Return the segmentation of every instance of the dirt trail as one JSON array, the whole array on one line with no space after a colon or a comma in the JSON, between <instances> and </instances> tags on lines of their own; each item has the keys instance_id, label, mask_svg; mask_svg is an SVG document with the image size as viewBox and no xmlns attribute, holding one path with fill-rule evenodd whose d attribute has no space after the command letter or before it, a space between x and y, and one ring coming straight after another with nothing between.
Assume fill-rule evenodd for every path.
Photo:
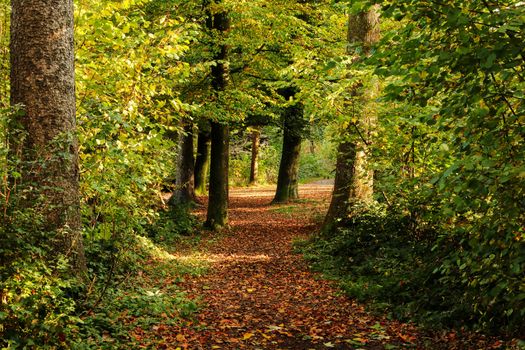
<instances>
[{"instance_id":1,"label":"dirt trail","mask_svg":"<svg viewBox=\"0 0 525 350\"><path fill-rule=\"evenodd\" d=\"M366 313L363 306L340 294L332 283L311 272L303 258L292 251L293 240L303 239L316 232L328 205L332 186L329 181L300 186L300 201L275 207L269 204L274 193L274 187L262 187L232 190L230 194L230 229L221 234L203 233L201 243L186 250L179 246L173 257L180 260L206 262L211 266L207 274L200 277L187 277L177 285L189 297L196 300L201 307L196 316L190 321L151 325L151 329L137 328L131 335L143 344L140 348L171 349L175 350L190 349L287 349L298 350L321 349L467 349L519 349L516 345L507 348L505 342L476 333L459 331L445 331L433 334L420 331L413 326ZM169 277L163 284L175 282ZM205 207L197 214L203 217Z\"/></svg>"},{"instance_id":2,"label":"dirt trail","mask_svg":"<svg viewBox=\"0 0 525 350\"><path fill-rule=\"evenodd\" d=\"M201 297L205 307L201 310L197 322L177 331L184 347L191 349L331 349L391 349L408 345L415 339L414 327L371 316L359 305L338 293L331 283L310 272L302 257L292 252L292 242L316 231L317 225L314 220L324 213L331 191L331 185L313 184L300 187L300 202L286 205L270 206L274 188L231 190L230 209L230 220L231 228L219 242L209 245L206 257L213 262L211 271L205 276L184 282L180 287L192 296Z\"/></svg>"}]
</instances>

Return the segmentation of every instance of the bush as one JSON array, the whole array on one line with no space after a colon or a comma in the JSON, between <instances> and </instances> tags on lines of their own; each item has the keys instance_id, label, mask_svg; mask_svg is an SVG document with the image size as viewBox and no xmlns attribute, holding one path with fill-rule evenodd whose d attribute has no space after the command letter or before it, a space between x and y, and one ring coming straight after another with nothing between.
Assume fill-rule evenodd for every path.
<instances>
[{"instance_id":1,"label":"bush","mask_svg":"<svg viewBox=\"0 0 525 350\"><path fill-rule=\"evenodd\" d=\"M65 347L68 343L76 338L78 327L77 304L80 288L77 280L71 277L70 265L66 257L56 254L51 244L54 240L55 233L46 230L38 213L30 209L16 210L10 205L3 216L4 221L0 228L0 345L4 348L31 348L35 346L42 349L54 348L58 345Z\"/></svg>"},{"instance_id":2,"label":"bush","mask_svg":"<svg viewBox=\"0 0 525 350\"><path fill-rule=\"evenodd\" d=\"M68 343L78 337L78 325L80 320L75 312L77 304L73 298L72 290L76 289L77 280L71 279L64 279L63 275L68 268L67 260L60 260L57 266L50 267L48 262L40 258L28 260L18 260L10 265L9 269L2 269L2 282L0 286L2 301L0 308L0 346L10 348L31 348L37 345L39 349L54 348L58 345L66 347Z\"/></svg>"},{"instance_id":3,"label":"bush","mask_svg":"<svg viewBox=\"0 0 525 350\"><path fill-rule=\"evenodd\" d=\"M365 210L358 210L354 216L345 220L337 231L322 234L305 243L301 249L315 268L340 281L341 286L345 292L361 301L367 301L373 308L388 312L391 316L405 320L414 320L426 326L466 326L498 331L506 330L520 332L523 325L519 320L523 311L519 295L496 293L491 289L484 289L473 283L475 276L472 272L465 273L466 265L462 265L462 258L473 255L464 241L452 239L450 235L439 234L439 228L426 222L418 222L407 212L400 212L379 205ZM495 266L503 266L495 256L491 258L495 265L493 270L486 270L484 274L492 276L490 280L499 291L510 290L510 279L501 277L506 271L494 272ZM515 306L517 315L507 313L510 304Z\"/></svg>"}]
</instances>

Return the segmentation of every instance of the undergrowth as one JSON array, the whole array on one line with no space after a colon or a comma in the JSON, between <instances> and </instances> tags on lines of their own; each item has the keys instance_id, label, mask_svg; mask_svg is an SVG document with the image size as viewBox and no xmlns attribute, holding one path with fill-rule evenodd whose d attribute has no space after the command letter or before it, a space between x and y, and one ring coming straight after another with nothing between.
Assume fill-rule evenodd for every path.
<instances>
[{"instance_id":1,"label":"undergrowth","mask_svg":"<svg viewBox=\"0 0 525 350\"><path fill-rule=\"evenodd\" d=\"M187 322L198 309L196 301L188 299L177 285L188 275L200 275L206 271L206 267L178 260L170 253L179 241L193 239L189 234L193 232L196 222L194 217L185 210L174 209L160 212L156 221L141 228L142 235L131 235L127 241L116 250L107 247L108 242L101 241L88 246L90 266L93 270L92 275L107 279L102 283L93 282L94 289L83 307L82 317L83 325L80 330L81 342L75 343L74 348L120 348L124 349L132 347L153 346L156 340L151 328L159 324L168 326ZM151 337L141 335L143 331L147 332ZM111 266L115 266L116 270L112 271Z\"/></svg>"},{"instance_id":2,"label":"undergrowth","mask_svg":"<svg viewBox=\"0 0 525 350\"><path fill-rule=\"evenodd\" d=\"M196 302L187 298L185 294L178 288L177 283L181 282L187 274L197 275L203 272L192 266L178 261L164 249L153 243L150 239L138 236L134 241L131 249L126 252L128 265L126 269L118 274L120 281L113 281L114 285L106 291L99 289L104 288L103 284L98 284L98 293L94 293L84 308L81 318L83 322L80 331L80 342L75 343L73 347L78 349L99 348L127 348L144 346L144 342L151 342L151 339L144 339L140 334L141 330L151 331L152 327L159 324L170 325L179 324L191 318L197 308ZM105 293L102 298L99 293Z\"/></svg>"},{"instance_id":3,"label":"undergrowth","mask_svg":"<svg viewBox=\"0 0 525 350\"><path fill-rule=\"evenodd\" d=\"M25 211L12 212L8 223L1 226L0 307L0 347L4 349L56 349L60 348L83 349L127 349L154 344L155 339L135 335L142 330L150 331L153 325L162 324L169 325L187 322L197 309L197 301L188 299L177 285L187 275L200 275L207 269L203 266L177 260L170 252L178 239L189 232L194 222L192 218L179 216L180 221L174 222L172 215L161 214L153 232L151 227L136 228L136 231L150 232L151 238L131 232L114 235L109 239L85 239L85 251L88 264L88 276L83 279L71 276L68 260L64 257L53 253L53 249L48 243L52 234L43 229L38 229L38 215Z\"/></svg>"},{"instance_id":4,"label":"undergrowth","mask_svg":"<svg viewBox=\"0 0 525 350\"><path fill-rule=\"evenodd\" d=\"M304 254L305 258L311 262L313 269L323 272L326 276L337 280L345 293L358 300L367 303L371 309L380 312L385 312L392 318L415 321L423 326L431 328L454 327L464 327L498 333L518 334L524 325L516 318L510 317L495 304L483 305L481 298L461 277L461 266L449 267L450 258L465 248L458 242L439 234L439 228L425 225L406 212L398 212L379 205L344 220L335 232L324 232L310 239L296 244L296 249ZM514 305L519 305L519 300L514 298ZM444 271L443 266L449 266L448 270Z\"/></svg>"}]
</instances>

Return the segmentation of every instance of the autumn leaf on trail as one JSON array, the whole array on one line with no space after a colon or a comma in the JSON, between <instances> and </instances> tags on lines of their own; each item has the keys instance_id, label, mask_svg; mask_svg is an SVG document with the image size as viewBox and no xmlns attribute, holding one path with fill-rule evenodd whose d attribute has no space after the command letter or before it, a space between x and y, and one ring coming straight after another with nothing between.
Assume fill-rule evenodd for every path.
<instances>
[{"instance_id":1,"label":"autumn leaf on trail","mask_svg":"<svg viewBox=\"0 0 525 350\"><path fill-rule=\"evenodd\" d=\"M243 337L243 340L247 340L253 337L255 335L252 333L245 333Z\"/></svg>"},{"instance_id":2,"label":"autumn leaf on trail","mask_svg":"<svg viewBox=\"0 0 525 350\"><path fill-rule=\"evenodd\" d=\"M414 342L416 338L412 335L407 334L403 334L399 333L398 336L405 342L410 343Z\"/></svg>"}]
</instances>

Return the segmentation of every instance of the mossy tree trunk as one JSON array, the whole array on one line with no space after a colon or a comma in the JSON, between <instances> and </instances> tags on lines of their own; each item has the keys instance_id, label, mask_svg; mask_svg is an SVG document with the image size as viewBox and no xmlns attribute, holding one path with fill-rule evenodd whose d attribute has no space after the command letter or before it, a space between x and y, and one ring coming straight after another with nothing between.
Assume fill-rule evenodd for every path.
<instances>
[{"instance_id":1,"label":"mossy tree trunk","mask_svg":"<svg viewBox=\"0 0 525 350\"><path fill-rule=\"evenodd\" d=\"M260 127L256 127L252 130L251 137L252 145L250 173L249 184L252 185L256 185L258 181L258 169L260 142L260 138L261 132Z\"/></svg>"},{"instance_id":2,"label":"mossy tree trunk","mask_svg":"<svg viewBox=\"0 0 525 350\"><path fill-rule=\"evenodd\" d=\"M177 163L177 174L175 183L176 187L169 201L170 206L187 206L196 202L196 197L194 187L194 168L195 164L194 157L193 127L193 123L189 121L183 121L183 128L178 138L179 148Z\"/></svg>"},{"instance_id":3,"label":"mossy tree trunk","mask_svg":"<svg viewBox=\"0 0 525 350\"><path fill-rule=\"evenodd\" d=\"M195 163L194 175L194 179L195 193L198 195L205 195L207 191L207 186L208 174L210 163L210 152L211 144L210 131L208 130L199 129L197 143L197 151Z\"/></svg>"},{"instance_id":4,"label":"mossy tree trunk","mask_svg":"<svg viewBox=\"0 0 525 350\"><path fill-rule=\"evenodd\" d=\"M358 122L349 126L346 130L346 135L342 135L342 141L338 148L335 183L330 206L323 224L323 231L327 232L336 227L339 219L348 216L348 204L358 202L367 204L373 201L373 181L374 173L369 163L369 148L372 142L372 136L377 120L374 108L366 102ZM379 27L379 6L375 5L369 11L354 15L349 15L347 40L351 44L358 43L362 45L363 49L360 56L349 51L350 55L354 54L354 62L365 56L369 55L372 45L378 41L380 36ZM372 101L377 94L379 84L371 82L369 91L364 92L365 101Z\"/></svg>"},{"instance_id":5,"label":"mossy tree trunk","mask_svg":"<svg viewBox=\"0 0 525 350\"><path fill-rule=\"evenodd\" d=\"M372 135L377 123L377 119L376 112L371 103L377 96L379 88L377 81L371 81L368 88L363 94L366 102L354 132L358 141L356 142L357 152L355 152L354 171L352 182L350 197L357 201L364 203L371 203L373 199L374 173L369 163L369 149L372 142ZM372 47L380 38L380 27L379 23L380 13L380 9L379 5L374 5L369 11L361 13L357 15L350 15L348 23L348 43L360 43L363 47L361 56L355 56L355 61L369 55Z\"/></svg>"},{"instance_id":6,"label":"mossy tree trunk","mask_svg":"<svg viewBox=\"0 0 525 350\"><path fill-rule=\"evenodd\" d=\"M211 123L211 148L210 171L209 198L207 212L207 218L205 226L213 230L218 230L228 224L228 197L229 137L229 127L226 122L222 123L216 121ZM212 81L213 89L219 94L227 89L230 79L230 75L227 61L228 59L228 47L223 43L218 46L217 52L214 58L216 64L212 66ZM215 30L224 35L230 28L230 21L227 12L222 11L217 13L209 15L207 23L210 30Z\"/></svg>"},{"instance_id":7,"label":"mossy tree trunk","mask_svg":"<svg viewBox=\"0 0 525 350\"><path fill-rule=\"evenodd\" d=\"M354 176L355 167L356 149L355 143L347 140L342 140L338 147L336 166L335 181L330 205L324 220L322 231L329 232L337 223L338 219L345 217L348 211L348 202L351 195L351 189Z\"/></svg>"},{"instance_id":8,"label":"mossy tree trunk","mask_svg":"<svg viewBox=\"0 0 525 350\"><path fill-rule=\"evenodd\" d=\"M76 271L86 271L86 265L81 230L78 155L78 143L76 134L74 56L73 0L46 0L32 1L12 0L11 27L11 103L21 107L23 113L13 121L10 137L11 148L9 158L20 161L20 179L16 180L19 191L25 191L22 206L35 210L37 214L43 217L45 230L56 233L52 243L56 251L68 256L72 267Z\"/></svg>"}]
</instances>

